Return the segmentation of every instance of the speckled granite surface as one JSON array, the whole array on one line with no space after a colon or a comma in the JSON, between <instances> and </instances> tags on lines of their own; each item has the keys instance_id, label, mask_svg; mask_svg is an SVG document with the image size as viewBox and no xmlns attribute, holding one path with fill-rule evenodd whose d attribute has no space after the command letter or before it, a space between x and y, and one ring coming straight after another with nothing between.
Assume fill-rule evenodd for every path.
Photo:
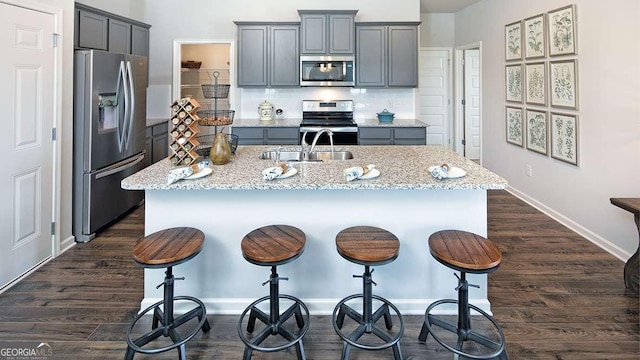
<instances>
[{"instance_id":1,"label":"speckled granite surface","mask_svg":"<svg viewBox=\"0 0 640 360\"><path fill-rule=\"evenodd\" d=\"M170 121L169 120L169 118L150 118L146 119L146 127L154 126L161 123Z\"/></svg>"},{"instance_id":2,"label":"speckled granite surface","mask_svg":"<svg viewBox=\"0 0 640 360\"><path fill-rule=\"evenodd\" d=\"M263 122L256 119L235 119L232 126L241 127L295 127L299 126L302 119L300 118L292 118L290 119L276 120ZM357 119L355 120L358 126L365 127L427 127L428 125L421 121L416 119L395 119L390 123L381 122L374 118L375 119Z\"/></svg>"},{"instance_id":3,"label":"speckled granite surface","mask_svg":"<svg viewBox=\"0 0 640 360\"><path fill-rule=\"evenodd\" d=\"M164 189L204 190L208 189L227 190L270 190L303 189L316 190L339 189L353 190L362 189L387 189L391 190L416 189L506 189L507 183L505 179L444 147L435 145L425 146L353 146L335 147L351 151L355 159L350 160L313 163L290 163L298 170L297 174L288 178L264 181L261 171L276 164L270 160L262 160L258 158L263 150L276 148L272 146L239 146L231 162L225 165L210 165L213 170L211 175L199 179L189 180L181 180L171 185L166 185L166 175L175 167L166 159L152 165L122 181L122 188L131 190ZM380 173L379 177L367 180L346 181L342 175L345 168L373 164ZM428 171L428 167L445 163L465 170L467 175L457 179L438 180L432 177ZM283 147L282 150L299 149L299 147ZM319 147L318 150L328 150L328 147Z\"/></svg>"},{"instance_id":4,"label":"speckled granite surface","mask_svg":"<svg viewBox=\"0 0 640 360\"><path fill-rule=\"evenodd\" d=\"M231 126L234 127L298 127L303 119L299 118L294 118L290 119L286 118L281 120L263 121L256 119L234 119L234 120Z\"/></svg>"},{"instance_id":5,"label":"speckled granite surface","mask_svg":"<svg viewBox=\"0 0 640 360\"><path fill-rule=\"evenodd\" d=\"M363 120L357 120L358 127L429 127L426 123L416 119L394 119L391 123L385 122L381 122L377 119L367 119Z\"/></svg>"}]
</instances>

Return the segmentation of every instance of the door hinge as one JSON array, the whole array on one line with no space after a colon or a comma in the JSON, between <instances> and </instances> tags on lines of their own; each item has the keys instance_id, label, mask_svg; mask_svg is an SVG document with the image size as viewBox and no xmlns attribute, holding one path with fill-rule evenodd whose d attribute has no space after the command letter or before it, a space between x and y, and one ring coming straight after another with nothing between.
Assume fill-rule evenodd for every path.
<instances>
[{"instance_id":1,"label":"door hinge","mask_svg":"<svg viewBox=\"0 0 640 360\"><path fill-rule=\"evenodd\" d=\"M56 226L55 222L51 222L51 235L55 235L55 224Z\"/></svg>"},{"instance_id":2,"label":"door hinge","mask_svg":"<svg viewBox=\"0 0 640 360\"><path fill-rule=\"evenodd\" d=\"M55 128L52 128L52 141L56 141L57 139L57 128L53 127Z\"/></svg>"},{"instance_id":3,"label":"door hinge","mask_svg":"<svg viewBox=\"0 0 640 360\"><path fill-rule=\"evenodd\" d=\"M462 105L466 105L466 103L464 99L462 99L461 102Z\"/></svg>"},{"instance_id":4,"label":"door hinge","mask_svg":"<svg viewBox=\"0 0 640 360\"><path fill-rule=\"evenodd\" d=\"M464 138L462 141L462 145L466 145L466 141Z\"/></svg>"},{"instance_id":5,"label":"door hinge","mask_svg":"<svg viewBox=\"0 0 640 360\"><path fill-rule=\"evenodd\" d=\"M58 47L58 39L60 35L57 33L53 33L52 36L52 43L54 48L57 47Z\"/></svg>"}]
</instances>

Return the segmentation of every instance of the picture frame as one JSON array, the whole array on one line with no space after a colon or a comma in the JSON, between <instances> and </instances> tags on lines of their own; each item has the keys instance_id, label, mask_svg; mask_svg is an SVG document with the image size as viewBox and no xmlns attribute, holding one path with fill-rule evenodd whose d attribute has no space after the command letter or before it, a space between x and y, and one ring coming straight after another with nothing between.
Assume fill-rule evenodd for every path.
<instances>
[{"instance_id":1,"label":"picture frame","mask_svg":"<svg viewBox=\"0 0 640 360\"><path fill-rule=\"evenodd\" d=\"M506 139L507 143L513 144L524 148L524 134L523 109L519 107L515 107L507 106L505 115L506 131Z\"/></svg>"},{"instance_id":2,"label":"picture frame","mask_svg":"<svg viewBox=\"0 0 640 360\"><path fill-rule=\"evenodd\" d=\"M543 13L535 16L528 18L523 21L522 35L524 44L524 54L526 59L544 58L546 55L546 34L545 17Z\"/></svg>"},{"instance_id":3,"label":"picture frame","mask_svg":"<svg viewBox=\"0 0 640 360\"><path fill-rule=\"evenodd\" d=\"M547 112L543 111L527 109L526 112L526 144L527 149L544 155L548 155L548 119Z\"/></svg>"},{"instance_id":4,"label":"picture frame","mask_svg":"<svg viewBox=\"0 0 640 360\"><path fill-rule=\"evenodd\" d=\"M523 96L522 95L522 72L523 64L515 64L513 65L507 65L506 68L505 89L506 93L506 101L513 102L522 103Z\"/></svg>"},{"instance_id":5,"label":"picture frame","mask_svg":"<svg viewBox=\"0 0 640 360\"><path fill-rule=\"evenodd\" d=\"M516 22L505 25L505 57L506 61L515 60L522 60L522 24L521 20Z\"/></svg>"},{"instance_id":6,"label":"picture frame","mask_svg":"<svg viewBox=\"0 0 640 360\"><path fill-rule=\"evenodd\" d=\"M550 85L550 105L554 107L577 110L578 106L578 75L577 60L573 59L568 60L554 61L550 62L550 67L549 71L550 79L549 83Z\"/></svg>"},{"instance_id":7,"label":"picture frame","mask_svg":"<svg viewBox=\"0 0 640 360\"><path fill-rule=\"evenodd\" d=\"M547 89L546 80L546 62L538 62L536 63L530 63L525 65L525 101L527 104L540 105L545 106L547 102L546 89Z\"/></svg>"},{"instance_id":8,"label":"picture frame","mask_svg":"<svg viewBox=\"0 0 640 360\"><path fill-rule=\"evenodd\" d=\"M579 148L578 127L578 115L574 114L551 112L550 117L551 157L558 160L568 163L572 165L578 166L578 152Z\"/></svg>"},{"instance_id":9,"label":"picture frame","mask_svg":"<svg viewBox=\"0 0 640 360\"><path fill-rule=\"evenodd\" d=\"M577 39L576 6L573 4L550 11L547 14L547 30L549 41L549 55L553 56L577 54Z\"/></svg>"}]
</instances>

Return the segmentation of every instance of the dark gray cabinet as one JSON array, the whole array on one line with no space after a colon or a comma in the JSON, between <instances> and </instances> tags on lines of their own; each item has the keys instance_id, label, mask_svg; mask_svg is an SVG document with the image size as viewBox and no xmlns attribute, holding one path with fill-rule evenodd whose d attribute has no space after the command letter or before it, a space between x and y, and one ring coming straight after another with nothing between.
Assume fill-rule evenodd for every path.
<instances>
[{"instance_id":1,"label":"dark gray cabinet","mask_svg":"<svg viewBox=\"0 0 640 360\"><path fill-rule=\"evenodd\" d=\"M298 10L301 18L301 53L305 55L353 55L355 50L355 33L354 22L356 10L333 11L317 10Z\"/></svg>"},{"instance_id":2,"label":"dark gray cabinet","mask_svg":"<svg viewBox=\"0 0 640 360\"><path fill-rule=\"evenodd\" d=\"M147 157L147 164L150 165L168 157L168 122L163 122L146 128L146 140L145 138Z\"/></svg>"},{"instance_id":3,"label":"dark gray cabinet","mask_svg":"<svg viewBox=\"0 0 640 360\"><path fill-rule=\"evenodd\" d=\"M298 23L257 23L235 22L238 26L238 73L237 78L239 87L250 87L254 86L267 87L276 87L299 86L299 35L300 27Z\"/></svg>"},{"instance_id":4,"label":"dark gray cabinet","mask_svg":"<svg viewBox=\"0 0 640 360\"><path fill-rule=\"evenodd\" d=\"M76 45L79 47L103 50L108 50L108 17L92 12L85 10L80 10L77 12L78 18L77 30L78 29Z\"/></svg>"},{"instance_id":5,"label":"dark gray cabinet","mask_svg":"<svg viewBox=\"0 0 640 360\"><path fill-rule=\"evenodd\" d=\"M109 19L108 21L109 27L108 34L108 50L112 52L126 53L130 53L131 49L131 24L121 21L113 19Z\"/></svg>"},{"instance_id":6,"label":"dark gray cabinet","mask_svg":"<svg viewBox=\"0 0 640 360\"><path fill-rule=\"evenodd\" d=\"M426 127L358 127L358 141L359 145L426 145Z\"/></svg>"},{"instance_id":7,"label":"dark gray cabinet","mask_svg":"<svg viewBox=\"0 0 640 360\"><path fill-rule=\"evenodd\" d=\"M137 25L131 25L131 54L136 55L145 56L149 57L149 39L150 33L149 28Z\"/></svg>"},{"instance_id":8,"label":"dark gray cabinet","mask_svg":"<svg viewBox=\"0 0 640 360\"><path fill-rule=\"evenodd\" d=\"M363 87L418 87L418 23L400 24L370 23L356 23L356 86Z\"/></svg>"},{"instance_id":9,"label":"dark gray cabinet","mask_svg":"<svg viewBox=\"0 0 640 360\"><path fill-rule=\"evenodd\" d=\"M239 137L238 143L241 145L295 145L299 144L299 127L232 127L232 133Z\"/></svg>"},{"instance_id":10,"label":"dark gray cabinet","mask_svg":"<svg viewBox=\"0 0 640 360\"><path fill-rule=\"evenodd\" d=\"M139 22L100 10L80 3L76 3L74 39L75 48L82 48L95 49L121 53L148 56L149 52L149 31L150 25Z\"/></svg>"}]
</instances>

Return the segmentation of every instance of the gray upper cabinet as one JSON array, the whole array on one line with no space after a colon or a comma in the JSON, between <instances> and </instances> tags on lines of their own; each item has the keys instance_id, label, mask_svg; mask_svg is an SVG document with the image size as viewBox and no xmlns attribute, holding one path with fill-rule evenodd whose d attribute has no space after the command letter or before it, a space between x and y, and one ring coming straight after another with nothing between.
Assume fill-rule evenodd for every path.
<instances>
[{"instance_id":1,"label":"gray upper cabinet","mask_svg":"<svg viewBox=\"0 0 640 360\"><path fill-rule=\"evenodd\" d=\"M270 61L269 68L269 74L270 86L274 87L287 86L299 86L300 82L299 45L299 25L271 25L269 33L269 57Z\"/></svg>"},{"instance_id":2,"label":"gray upper cabinet","mask_svg":"<svg viewBox=\"0 0 640 360\"><path fill-rule=\"evenodd\" d=\"M75 38L74 43L76 48L83 48L103 50L114 52L148 56L149 52L149 31L150 25L146 24L114 14L109 13L80 3L76 3L76 17L74 33Z\"/></svg>"},{"instance_id":3,"label":"gray upper cabinet","mask_svg":"<svg viewBox=\"0 0 640 360\"><path fill-rule=\"evenodd\" d=\"M149 57L149 28L136 25L132 25L131 30L131 54L136 55L145 56Z\"/></svg>"},{"instance_id":4,"label":"gray upper cabinet","mask_svg":"<svg viewBox=\"0 0 640 360\"><path fill-rule=\"evenodd\" d=\"M356 26L356 86L367 87L384 87L386 84L387 73L386 26Z\"/></svg>"},{"instance_id":5,"label":"gray upper cabinet","mask_svg":"<svg viewBox=\"0 0 640 360\"><path fill-rule=\"evenodd\" d=\"M363 87L418 87L418 23L402 24L367 23L357 23L356 28L356 86Z\"/></svg>"},{"instance_id":6,"label":"gray upper cabinet","mask_svg":"<svg viewBox=\"0 0 640 360\"><path fill-rule=\"evenodd\" d=\"M391 87L418 87L418 26L388 26L388 85Z\"/></svg>"},{"instance_id":7,"label":"gray upper cabinet","mask_svg":"<svg viewBox=\"0 0 640 360\"><path fill-rule=\"evenodd\" d=\"M276 87L299 86L299 23L273 23L265 24L237 22L238 28L238 82L238 87Z\"/></svg>"},{"instance_id":8,"label":"gray upper cabinet","mask_svg":"<svg viewBox=\"0 0 640 360\"><path fill-rule=\"evenodd\" d=\"M80 10L78 13L78 35L77 46L84 48L89 48L103 50L108 50L108 18L105 16L84 10Z\"/></svg>"},{"instance_id":9,"label":"gray upper cabinet","mask_svg":"<svg viewBox=\"0 0 640 360\"><path fill-rule=\"evenodd\" d=\"M109 22L108 50L112 52L126 53L130 53L131 49L131 24L121 21L113 19L109 19L108 24Z\"/></svg>"},{"instance_id":10,"label":"gray upper cabinet","mask_svg":"<svg viewBox=\"0 0 640 360\"><path fill-rule=\"evenodd\" d=\"M315 10L298 10L301 18L301 53L304 55L353 55L355 50L355 33L354 22L356 10L335 11Z\"/></svg>"}]
</instances>

